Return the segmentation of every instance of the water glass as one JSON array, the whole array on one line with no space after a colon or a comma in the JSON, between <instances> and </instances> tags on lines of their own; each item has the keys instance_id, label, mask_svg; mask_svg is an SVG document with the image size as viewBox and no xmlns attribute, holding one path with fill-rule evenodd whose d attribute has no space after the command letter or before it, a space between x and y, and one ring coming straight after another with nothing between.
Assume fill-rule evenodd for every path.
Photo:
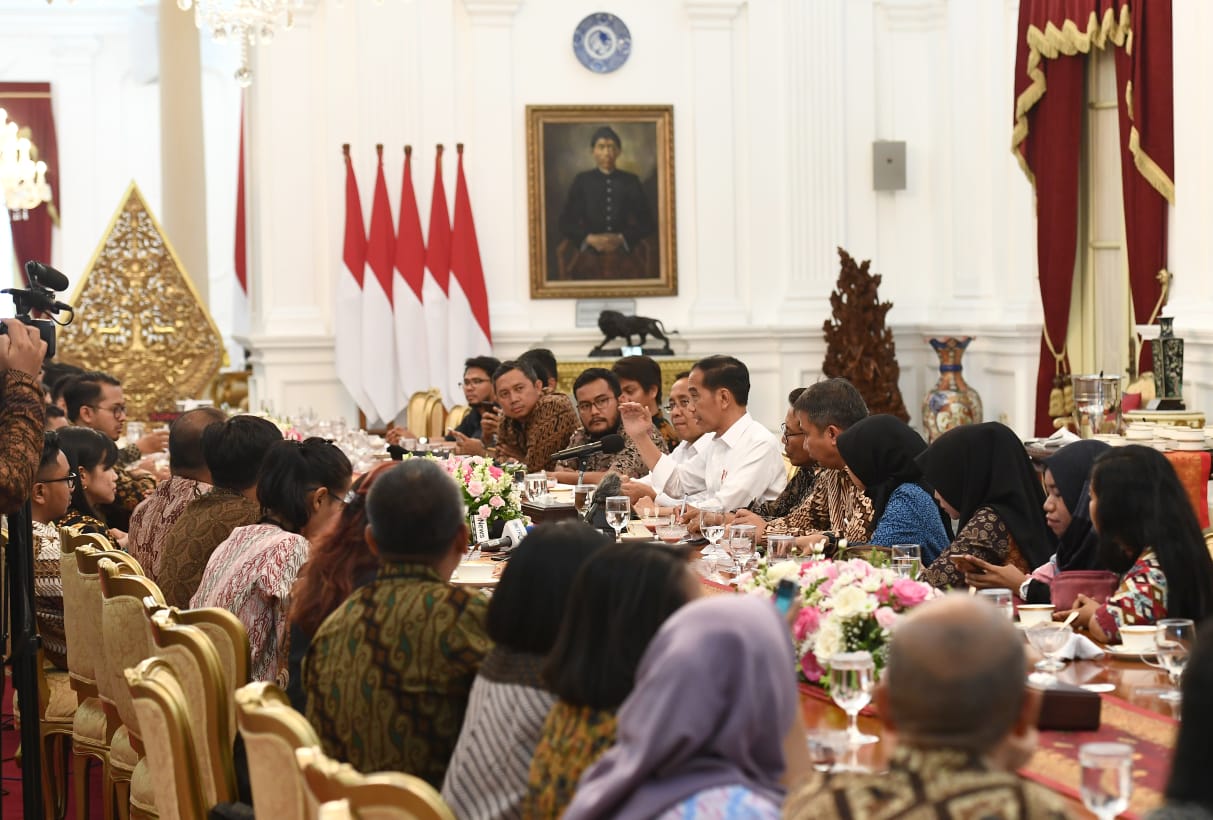
<instances>
[{"instance_id":1,"label":"water glass","mask_svg":"<svg viewBox=\"0 0 1213 820\"><path fill-rule=\"evenodd\" d=\"M743 574L749 559L754 555L756 526L748 524L732 524L727 527L727 550L737 562L737 575Z\"/></svg>"},{"instance_id":2,"label":"water glass","mask_svg":"<svg viewBox=\"0 0 1213 820\"><path fill-rule=\"evenodd\" d=\"M1073 629L1069 624L1051 621L1033 625L1026 630L1026 635L1031 646L1043 655L1046 659L1036 664L1036 669L1044 674L1044 678L1041 682L1047 685L1056 682L1055 673L1064 669L1064 664L1059 657L1071 640Z\"/></svg>"},{"instance_id":3,"label":"water glass","mask_svg":"<svg viewBox=\"0 0 1213 820\"><path fill-rule=\"evenodd\" d=\"M795 545L795 537L790 534L769 534L766 539L767 542L766 553L768 561L772 563L789 559Z\"/></svg>"},{"instance_id":4,"label":"water glass","mask_svg":"<svg viewBox=\"0 0 1213 820\"><path fill-rule=\"evenodd\" d=\"M605 505L606 523L615 530L617 540L621 539L622 530L626 528L630 517L630 499L626 496L611 496L606 499Z\"/></svg>"},{"instance_id":5,"label":"water glass","mask_svg":"<svg viewBox=\"0 0 1213 820\"><path fill-rule=\"evenodd\" d=\"M144 423L137 421L127 421L125 427L125 437L128 445L136 443L139 439L143 437L145 430Z\"/></svg>"},{"instance_id":6,"label":"water glass","mask_svg":"<svg viewBox=\"0 0 1213 820\"><path fill-rule=\"evenodd\" d=\"M893 569L902 577L917 579L921 566L921 547L917 544L896 544L891 546L891 556Z\"/></svg>"},{"instance_id":7,"label":"water glass","mask_svg":"<svg viewBox=\"0 0 1213 820\"><path fill-rule=\"evenodd\" d=\"M1182 698L1179 688L1180 679L1185 668L1192 645L1195 639L1195 625L1193 620L1176 618L1157 621L1155 640L1158 664L1168 673L1173 688L1160 694L1160 699L1177 704Z\"/></svg>"},{"instance_id":8,"label":"water glass","mask_svg":"<svg viewBox=\"0 0 1213 820\"><path fill-rule=\"evenodd\" d=\"M704 505L700 510L699 522L701 534L710 542L711 548L703 550L703 554L719 554L723 551L717 546L724 534L725 526L725 514L721 508L711 505Z\"/></svg>"},{"instance_id":9,"label":"water glass","mask_svg":"<svg viewBox=\"0 0 1213 820\"><path fill-rule=\"evenodd\" d=\"M847 731L815 728L807 731L807 743L811 762L815 770L821 772L828 772L837 767L851 745Z\"/></svg>"},{"instance_id":10,"label":"water glass","mask_svg":"<svg viewBox=\"0 0 1213 820\"><path fill-rule=\"evenodd\" d=\"M829 658L830 678L830 693L833 700L848 716L848 738L853 747L878 742L877 737L860 732L857 726L857 714L871 701L871 694L875 681L875 665L871 654L866 651L835 654Z\"/></svg>"},{"instance_id":11,"label":"water glass","mask_svg":"<svg viewBox=\"0 0 1213 820\"><path fill-rule=\"evenodd\" d=\"M1011 590L1004 588L992 588L988 589L979 590L979 595L990 603L1002 610L1008 620L1013 620L1014 616L1014 609L1012 601L1012 594Z\"/></svg>"},{"instance_id":12,"label":"water glass","mask_svg":"<svg viewBox=\"0 0 1213 820\"><path fill-rule=\"evenodd\" d=\"M1081 794L1084 806L1102 820L1110 820L1128 808L1133 785L1131 772L1133 747L1123 743L1087 743L1079 748L1079 760L1081 768Z\"/></svg>"},{"instance_id":13,"label":"water glass","mask_svg":"<svg viewBox=\"0 0 1213 820\"><path fill-rule=\"evenodd\" d=\"M580 515L584 516L597 488L595 484L580 483L575 486L574 495L574 501L575 507Z\"/></svg>"},{"instance_id":14,"label":"water glass","mask_svg":"<svg viewBox=\"0 0 1213 820\"><path fill-rule=\"evenodd\" d=\"M548 489L546 474L542 472L526 474L525 483L527 495L530 501L534 502L538 501L547 495Z\"/></svg>"}]
</instances>

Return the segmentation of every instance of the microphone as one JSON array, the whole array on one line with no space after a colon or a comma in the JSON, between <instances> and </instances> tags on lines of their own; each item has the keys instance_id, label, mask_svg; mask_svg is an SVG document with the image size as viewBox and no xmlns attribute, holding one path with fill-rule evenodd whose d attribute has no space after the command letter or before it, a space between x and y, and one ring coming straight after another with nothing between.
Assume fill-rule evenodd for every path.
<instances>
[{"instance_id":1,"label":"microphone","mask_svg":"<svg viewBox=\"0 0 1213 820\"><path fill-rule=\"evenodd\" d=\"M491 552L508 549L518 546L527 534L527 528L521 519L512 519L505 522L502 536L498 538L477 540L476 547L482 551Z\"/></svg>"},{"instance_id":2,"label":"microphone","mask_svg":"<svg viewBox=\"0 0 1213 820\"><path fill-rule=\"evenodd\" d=\"M599 483L591 502L587 507L584 517L585 522L600 530L610 529L605 520L605 501L607 497L621 495L621 478L617 473L609 472Z\"/></svg>"},{"instance_id":3,"label":"microphone","mask_svg":"<svg viewBox=\"0 0 1213 820\"><path fill-rule=\"evenodd\" d=\"M69 280L63 273L50 266L35 260L28 260L25 264L25 270L30 282L50 289L54 291L63 291L69 287Z\"/></svg>"},{"instance_id":4,"label":"microphone","mask_svg":"<svg viewBox=\"0 0 1213 820\"><path fill-rule=\"evenodd\" d=\"M625 442L622 436L613 433L605 436L598 440L582 445L567 448L553 454L551 458L557 460L587 456L600 452L611 454L619 453L625 448Z\"/></svg>"}]
</instances>

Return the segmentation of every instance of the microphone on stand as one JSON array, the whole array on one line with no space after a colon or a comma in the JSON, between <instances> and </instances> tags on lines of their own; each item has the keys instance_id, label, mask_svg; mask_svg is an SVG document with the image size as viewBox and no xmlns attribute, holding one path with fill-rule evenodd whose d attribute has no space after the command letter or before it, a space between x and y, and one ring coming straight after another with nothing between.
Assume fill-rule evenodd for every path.
<instances>
[{"instance_id":1,"label":"microphone on stand","mask_svg":"<svg viewBox=\"0 0 1213 820\"><path fill-rule=\"evenodd\" d=\"M600 531L612 530L606 522L605 514L605 499L611 496L621 495L621 477L616 473L610 472L599 483L591 502L587 507L583 520Z\"/></svg>"},{"instance_id":2,"label":"microphone on stand","mask_svg":"<svg viewBox=\"0 0 1213 820\"><path fill-rule=\"evenodd\" d=\"M554 460L559 460L584 457L601 452L612 454L621 452L626 444L622 436L611 433L599 439L582 445L571 447L558 451L550 457Z\"/></svg>"},{"instance_id":3,"label":"microphone on stand","mask_svg":"<svg viewBox=\"0 0 1213 820\"><path fill-rule=\"evenodd\" d=\"M527 528L520 519L513 519L505 522L502 537L477 541L476 548L485 552L505 551L517 546L527 535Z\"/></svg>"}]
</instances>

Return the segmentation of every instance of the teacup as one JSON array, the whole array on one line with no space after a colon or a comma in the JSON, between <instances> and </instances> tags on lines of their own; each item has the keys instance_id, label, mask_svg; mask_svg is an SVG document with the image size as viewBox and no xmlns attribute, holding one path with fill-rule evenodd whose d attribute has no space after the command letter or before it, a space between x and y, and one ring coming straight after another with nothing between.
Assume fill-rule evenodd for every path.
<instances>
[{"instance_id":1,"label":"teacup","mask_svg":"<svg viewBox=\"0 0 1213 820\"><path fill-rule=\"evenodd\" d=\"M459 565L451 579L471 583L480 583L492 580L494 568L492 564L477 562L464 562Z\"/></svg>"},{"instance_id":2,"label":"teacup","mask_svg":"<svg viewBox=\"0 0 1213 820\"><path fill-rule=\"evenodd\" d=\"M1155 648L1155 636L1158 629L1152 625L1143 625L1141 626L1124 626L1120 628L1121 643L1123 648L1128 652L1143 653L1152 652Z\"/></svg>"},{"instance_id":3,"label":"teacup","mask_svg":"<svg viewBox=\"0 0 1213 820\"><path fill-rule=\"evenodd\" d=\"M1023 604L1018 607L1019 619L1020 623L1026 628L1034 625L1051 621L1054 608L1053 604Z\"/></svg>"}]
</instances>

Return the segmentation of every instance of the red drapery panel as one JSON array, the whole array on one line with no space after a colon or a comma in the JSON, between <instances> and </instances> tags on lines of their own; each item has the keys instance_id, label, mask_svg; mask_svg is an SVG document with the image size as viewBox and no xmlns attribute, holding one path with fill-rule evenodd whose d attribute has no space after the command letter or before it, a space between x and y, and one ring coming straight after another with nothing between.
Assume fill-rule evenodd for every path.
<instances>
[{"instance_id":1,"label":"red drapery panel","mask_svg":"<svg viewBox=\"0 0 1213 820\"><path fill-rule=\"evenodd\" d=\"M56 138L51 100L50 83L0 83L0 107L6 109L9 119L17 123L23 130L29 128L31 141L37 149L37 158L47 163L46 178L51 187L52 201L45 206L40 206L28 212L28 218L11 222L13 242L16 256L20 263L33 259L52 264L51 253L52 225L58 223L59 181Z\"/></svg>"},{"instance_id":2,"label":"red drapery panel","mask_svg":"<svg viewBox=\"0 0 1213 820\"><path fill-rule=\"evenodd\" d=\"M1126 0L1021 0L1016 61L1013 149L1036 191L1038 268L1044 318L1036 401L1036 434L1052 433L1048 398L1058 371L1068 372L1065 344L1077 243L1078 179L1084 88L1085 55L1093 48L1117 48L1117 81L1121 108L1122 170L1131 289L1137 321L1148 322L1160 298L1160 271L1165 270L1166 200L1173 200L1173 140L1170 0L1153 0L1132 5Z\"/></svg>"}]
</instances>

